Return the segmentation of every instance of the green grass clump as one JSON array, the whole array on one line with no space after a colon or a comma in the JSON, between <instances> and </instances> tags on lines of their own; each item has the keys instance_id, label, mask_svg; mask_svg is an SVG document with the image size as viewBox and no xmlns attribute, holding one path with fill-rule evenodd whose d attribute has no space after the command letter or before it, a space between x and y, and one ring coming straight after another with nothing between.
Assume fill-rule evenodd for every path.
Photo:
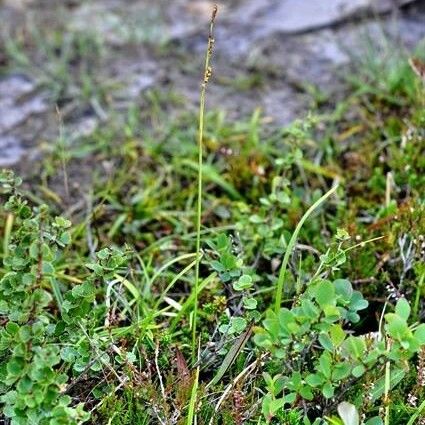
<instances>
[{"instance_id":1,"label":"green grass clump","mask_svg":"<svg viewBox=\"0 0 425 425\"><path fill-rule=\"evenodd\" d=\"M89 136L71 140L64 127L59 143L45 157L33 179L23 183L7 170L0 174L1 197L0 226L2 231L0 281L0 403L3 415L15 424L100 424L329 424L348 425L347 415L369 424L410 424L424 415L425 377L425 277L424 132L423 85L406 65L404 57L382 68L380 85L373 82L375 66L363 64L345 100L326 112L317 110L284 129L270 129L257 110L247 121L229 122L221 111L204 112L205 86L202 92L200 127L190 112L171 120L161 113L164 99L154 91L146 95L151 109L142 112L134 105L124 118L116 117ZM210 72L208 55L205 79Z\"/></svg>"}]
</instances>

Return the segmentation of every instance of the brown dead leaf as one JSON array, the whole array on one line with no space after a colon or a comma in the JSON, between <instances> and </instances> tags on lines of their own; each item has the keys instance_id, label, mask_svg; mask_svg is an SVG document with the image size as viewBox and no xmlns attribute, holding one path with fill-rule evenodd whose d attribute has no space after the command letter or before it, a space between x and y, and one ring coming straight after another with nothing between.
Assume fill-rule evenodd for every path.
<instances>
[{"instance_id":1,"label":"brown dead leaf","mask_svg":"<svg viewBox=\"0 0 425 425\"><path fill-rule=\"evenodd\" d=\"M186 361L183 355L180 350L177 348L175 349L176 353L176 358L177 374L183 385L189 384L190 380L190 372Z\"/></svg>"}]
</instances>

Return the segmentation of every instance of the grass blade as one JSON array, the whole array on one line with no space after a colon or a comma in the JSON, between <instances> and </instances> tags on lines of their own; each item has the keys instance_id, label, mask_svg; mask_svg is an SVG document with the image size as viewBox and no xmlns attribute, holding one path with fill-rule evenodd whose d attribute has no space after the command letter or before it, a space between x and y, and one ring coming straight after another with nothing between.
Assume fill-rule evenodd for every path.
<instances>
[{"instance_id":1,"label":"grass blade","mask_svg":"<svg viewBox=\"0 0 425 425\"><path fill-rule=\"evenodd\" d=\"M218 383L227 371L232 365L241 351L242 351L247 342L252 334L253 322L252 322L244 333L239 336L225 357L217 373L207 386L207 388Z\"/></svg>"},{"instance_id":2,"label":"grass blade","mask_svg":"<svg viewBox=\"0 0 425 425\"><path fill-rule=\"evenodd\" d=\"M422 412L425 408L425 400L424 400L417 409L415 413L412 415L407 424L407 425L411 425L415 424L416 419L418 419L418 418Z\"/></svg>"},{"instance_id":3,"label":"grass blade","mask_svg":"<svg viewBox=\"0 0 425 425\"><path fill-rule=\"evenodd\" d=\"M202 170L203 178L204 180L212 182L223 189L226 192L234 199L238 200L242 199L241 194L229 183L222 177L213 165L207 164L203 164ZM199 167L197 163L188 159L181 160L181 164L190 168L198 172L199 174Z\"/></svg>"},{"instance_id":4,"label":"grass blade","mask_svg":"<svg viewBox=\"0 0 425 425\"><path fill-rule=\"evenodd\" d=\"M192 387L188 413L186 425L191 425L194 423L195 413L195 407L197 398L197 394L199 383L199 379L200 367L198 366L195 371L194 381ZM199 347L198 349L198 357L199 355Z\"/></svg>"},{"instance_id":5,"label":"grass blade","mask_svg":"<svg viewBox=\"0 0 425 425\"><path fill-rule=\"evenodd\" d=\"M3 260L7 258L9 250L9 245L10 243L13 226L14 220L14 215L10 213L7 216L4 228L3 245Z\"/></svg>"},{"instance_id":6,"label":"grass blade","mask_svg":"<svg viewBox=\"0 0 425 425\"><path fill-rule=\"evenodd\" d=\"M284 282L287 268L289 261L290 256L293 250L297 240L300 231L304 223L315 210L328 198L338 189L338 185L336 185L332 188L320 198L308 209L299 222L296 227L288 244L280 270L277 285L275 305L275 311L277 314L280 308L283 294L284 286Z\"/></svg>"},{"instance_id":7,"label":"grass blade","mask_svg":"<svg viewBox=\"0 0 425 425\"><path fill-rule=\"evenodd\" d=\"M58 281L57 282L56 278L52 277L53 278L49 279L52 289L52 290L58 306L61 312L62 312L63 297L62 296L61 289L60 289Z\"/></svg>"},{"instance_id":8,"label":"grass blade","mask_svg":"<svg viewBox=\"0 0 425 425\"><path fill-rule=\"evenodd\" d=\"M386 377L384 376L377 380L371 393L372 397L372 402L374 402L380 398L385 392L385 383ZM395 368L393 367L390 374L390 390L394 388L397 384L401 382L405 375L406 374L403 369Z\"/></svg>"}]
</instances>

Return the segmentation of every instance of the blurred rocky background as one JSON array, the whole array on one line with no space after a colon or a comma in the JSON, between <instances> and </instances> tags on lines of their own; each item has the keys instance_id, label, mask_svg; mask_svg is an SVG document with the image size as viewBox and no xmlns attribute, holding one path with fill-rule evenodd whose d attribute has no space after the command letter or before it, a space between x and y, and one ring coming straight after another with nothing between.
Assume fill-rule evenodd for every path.
<instances>
[{"instance_id":1,"label":"blurred rocky background","mask_svg":"<svg viewBox=\"0 0 425 425\"><path fill-rule=\"evenodd\" d=\"M210 15L213 3L205 0L109 0L89 1L67 0L0 0L0 166L29 167L39 159L45 149L65 131L69 140L90 134L103 123L118 120L135 108L149 126L159 125L157 115L150 112L156 109L166 112L167 120L181 113L196 110ZM223 110L231 119L248 116L259 107L264 118L277 127L306 114L311 107L325 107L344 95L345 81L353 66L383 58L391 58L404 51L423 51L425 32L425 1L400 0L221 0L216 27L216 40L213 77L208 96L208 108Z\"/></svg>"}]
</instances>

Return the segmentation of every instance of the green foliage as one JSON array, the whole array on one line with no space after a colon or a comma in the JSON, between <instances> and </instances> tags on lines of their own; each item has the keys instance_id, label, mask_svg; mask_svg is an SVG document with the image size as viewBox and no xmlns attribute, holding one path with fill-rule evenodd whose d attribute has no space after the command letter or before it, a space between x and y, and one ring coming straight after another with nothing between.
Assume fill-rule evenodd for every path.
<instances>
[{"instance_id":1,"label":"green foliage","mask_svg":"<svg viewBox=\"0 0 425 425\"><path fill-rule=\"evenodd\" d=\"M235 255L235 248L232 244L232 239L221 233L213 240L208 241L208 244L211 249L209 263L211 268L217 272L221 281L233 295L234 305L240 304L240 308L234 308L241 312L236 316L231 317L229 323L223 323L219 328L220 332L227 335L238 335L243 332L250 321L259 319L260 315L257 309L258 302L256 298L251 295L254 290L254 277L251 271L243 265L243 260L240 256Z\"/></svg>"},{"instance_id":2,"label":"green foliage","mask_svg":"<svg viewBox=\"0 0 425 425\"><path fill-rule=\"evenodd\" d=\"M70 407L71 397L63 392L69 377L59 369L60 362L59 347L54 341L56 322L52 315L52 287L54 283L55 266L63 254L63 250L70 242L69 228L71 223L67 220L60 217L51 218L46 205L31 209L18 191L19 179L15 179L11 173L0 173L0 181L3 193L9 196L4 208L17 217L17 229L14 233L8 249L8 255L3 260L5 271L0 281L0 313L6 324L0 331L0 371L2 378L1 401L4 405L3 411L6 416L12 419L12 424L68 424L86 420L88 416L81 405Z\"/></svg>"},{"instance_id":3,"label":"green foliage","mask_svg":"<svg viewBox=\"0 0 425 425\"><path fill-rule=\"evenodd\" d=\"M70 229L71 222L63 217L53 217L45 206L31 208L18 190L21 181L8 172L1 172L0 177L1 193L7 196L5 209L16 217L15 226L6 256L3 260L5 271L0 281L0 313L6 324L0 331L0 369L3 383L1 400L4 405L4 414L12 419L12 424L38 423L43 424L71 424L87 420L89 415L84 411L82 403L70 408L71 398L66 392L69 379L63 368L64 363L73 365L73 371L80 372L86 370L88 365L92 371L99 371L108 360L107 353L102 353L94 362L92 349L80 328L96 319L97 309L92 307L97 294L96 283L98 279L111 279L127 261L127 255L116 248L100 250L96 255L97 262L86 265L92 272L83 283L76 285L63 296L57 286L56 272L68 246L71 242ZM54 315L55 307L61 310L61 318ZM60 342L67 335L67 345L62 348Z\"/></svg>"},{"instance_id":4,"label":"green foliage","mask_svg":"<svg viewBox=\"0 0 425 425\"><path fill-rule=\"evenodd\" d=\"M351 381L360 379L370 371L380 367L387 361L392 361L393 367L401 369L406 367L406 362L425 345L425 324L408 326L407 320L410 314L410 304L404 299L399 299L394 312L385 315L385 334L376 340L369 340L363 336L352 336L347 328L351 324L359 321L358 311L365 309L369 305L360 292L354 291L349 280L339 279L332 281L324 279L315 279L308 286L305 292L299 296L292 308L281 308L278 314L269 310L263 324L264 328L259 330L254 338L257 345L269 351L281 366L281 372L272 378L269 374L265 376L268 393L263 400L263 413L269 421L280 409L293 404L296 399L301 398L308 402L312 402L318 397L329 399L336 397L342 387Z\"/></svg>"},{"instance_id":5,"label":"green foliage","mask_svg":"<svg viewBox=\"0 0 425 425\"><path fill-rule=\"evenodd\" d=\"M19 191L20 179L7 172L0 173L0 190L5 199L0 211L3 244L0 272L0 403L3 414L15 423L81 423L91 410L93 423L185 423L191 414L198 423L263 423L299 425L344 425L365 416L367 425L381 425L380 408L389 406L389 424L404 425L423 416L424 389L419 383L419 371L425 368L424 289L423 245L425 228L423 198L424 164L422 88L403 59L388 67L371 56L352 82L356 92L322 115L312 114L282 130L270 130L257 110L248 121L228 122L223 112L208 113L205 118L202 212L202 261L200 265L196 339L201 355L196 363L188 362L193 328L195 236L193 222L196 164L194 117L189 113L170 120L169 107L184 105L174 91L151 90L142 95L143 108L131 104L125 119L108 112L108 119L89 138L79 137L60 147L65 152L46 154L25 198ZM104 51L94 35L56 33L45 42L44 66L36 70L37 77L55 76L48 85L54 98L68 102L71 93L99 114L115 93L88 75ZM85 187L81 163L93 183L89 212L72 189L70 198L73 227L66 219L54 216L62 210L62 185L57 186L58 170L66 168L70 182ZM341 189L306 221L291 249L287 246L304 213L338 180ZM286 252L283 308L269 313L264 308L275 301L277 275ZM15 54L25 68L32 58ZM22 48L8 43L7 56ZM66 72L69 63L75 63L76 74ZM49 208L41 205L47 198L54 199ZM419 399L414 407L407 394ZM194 388L194 368L200 371ZM256 346L249 337L254 330Z\"/></svg>"},{"instance_id":6,"label":"green foliage","mask_svg":"<svg viewBox=\"0 0 425 425\"><path fill-rule=\"evenodd\" d=\"M144 404L137 395L134 390L125 390L121 397L113 396L109 396L105 397L104 402L98 411L103 417L108 418L110 425L147 425L151 423L150 417L145 408Z\"/></svg>"}]
</instances>

